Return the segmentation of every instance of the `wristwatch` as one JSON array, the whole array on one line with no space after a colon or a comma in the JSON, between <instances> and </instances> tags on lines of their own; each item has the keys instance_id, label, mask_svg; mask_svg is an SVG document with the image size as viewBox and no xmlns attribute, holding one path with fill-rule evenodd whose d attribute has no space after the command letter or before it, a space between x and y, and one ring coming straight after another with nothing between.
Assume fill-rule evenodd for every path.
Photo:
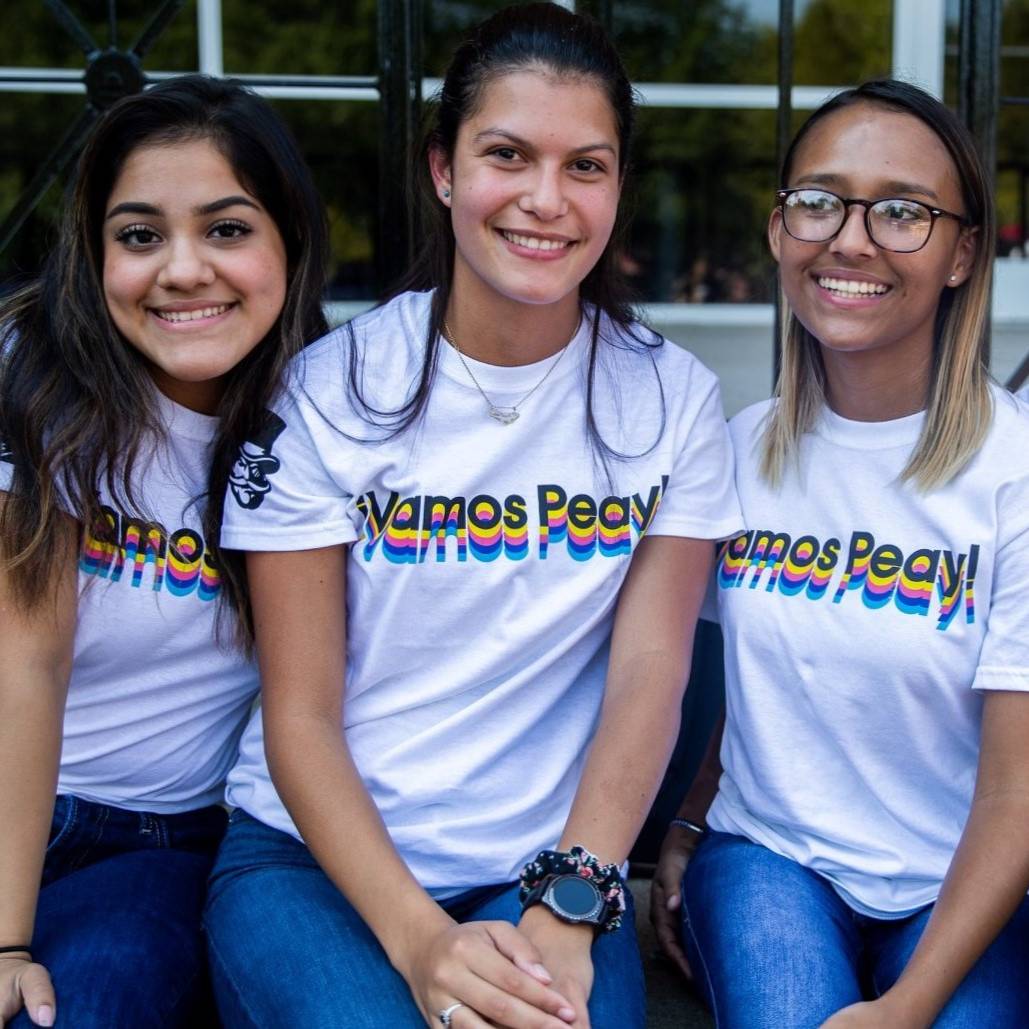
<instances>
[{"instance_id":1,"label":"wristwatch","mask_svg":"<svg viewBox=\"0 0 1029 1029\"><path fill-rule=\"evenodd\" d=\"M529 892L523 905L523 911L538 903L546 907L560 920L573 924L588 924L600 929L609 920L609 906L596 884L589 879L577 874L560 874L546 877Z\"/></svg>"}]
</instances>

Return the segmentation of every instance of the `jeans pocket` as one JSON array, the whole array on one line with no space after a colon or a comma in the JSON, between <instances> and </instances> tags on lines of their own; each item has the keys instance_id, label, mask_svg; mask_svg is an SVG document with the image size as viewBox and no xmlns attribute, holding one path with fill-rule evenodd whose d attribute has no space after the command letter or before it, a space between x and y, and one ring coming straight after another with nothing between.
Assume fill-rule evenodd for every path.
<instances>
[{"instance_id":1,"label":"jeans pocket","mask_svg":"<svg viewBox=\"0 0 1029 1029\"><path fill-rule=\"evenodd\" d=\"M46 887L75 869L78 863L78 843L80 836L80 823L82 815L79 801L75 797L68 795L59 795L56 799L46 851L41 881L41 886Z\"/></svg>"},{"instance_id":2,"label":"jeans pocket","mask_svg":"<svg viewBox=\"0 0 1029 1029\"><path fill-rule=\"evenodd\" d=\"M78 800L72 795L58 795L56 799L46 851L47 857L56 856L60 848L67 840L74 830L78 814Z\"/></svg>"}]
</instances>

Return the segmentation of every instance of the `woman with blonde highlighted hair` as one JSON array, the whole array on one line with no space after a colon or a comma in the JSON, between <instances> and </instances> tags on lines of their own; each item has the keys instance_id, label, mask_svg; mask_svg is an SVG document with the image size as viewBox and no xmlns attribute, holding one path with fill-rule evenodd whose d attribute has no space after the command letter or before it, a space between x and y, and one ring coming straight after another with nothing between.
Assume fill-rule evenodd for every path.
<instances>
[{"instance_id":1,"label":"woman with blonde highlighted hair","mask_svg":"<svg viewBox=\"0 0 1029 1029\"><path fill-rule=\"evenodd\" d=\"M717 571L720 616L725 634L727 713L721 756L724 772L701 839L679 819L663 849L657 884L675 896L663 910L681 910L684 949L722 1027L1019 1027L1029 1022L1029 749L1029 414L1025 405L990 381L984 360L994 233L989 185L968 132L942 104L914 86L887 80L843 92L812 114L787 154L768 229L783 293L783 362L776 398L741 413L731 423L746 533L723 547Z\"/></svg>"}]
</instances>

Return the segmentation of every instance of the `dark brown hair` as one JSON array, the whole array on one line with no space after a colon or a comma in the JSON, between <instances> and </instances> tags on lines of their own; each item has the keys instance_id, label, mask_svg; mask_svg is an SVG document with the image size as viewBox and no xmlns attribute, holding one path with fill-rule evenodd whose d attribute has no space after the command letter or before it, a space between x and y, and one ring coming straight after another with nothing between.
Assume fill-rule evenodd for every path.
<instances>
[{"instance_id":1,"label":"dark brown hair","mask_svg":"<svg viewBox=\"0 0 1029 1029\"><path fill-rule=\"evenodd\" d=\"M145 441L161 434L154 387L140 354L117 332L104 302L102 228L107 202L127 157L139 147L208 139L222 153L240 182L268 211L284 240L287 258L287 292L282 312L263 340L230 372L219 408L220 428L213 447L204 528L207 545L221 571L226 604L246 614L247 600L241 559L218 551L223 496L237 443L251 435L276 392L288 359L327 329L320 305L326 265L327 234L322 206L310 174L288 129L267 103L238 82L192 74L164 81L143 93L118 101L100 120L81 155L55 247L38 281L8 298L0 309L0 438L15 472L6 502L0 508L0 550L17 602L29 610L51 594L59 572L58 542L63 510L91 528L104 526L98 494L102 488L113 502L138 509L131 477Z\"/></svg>"}]
</instances>

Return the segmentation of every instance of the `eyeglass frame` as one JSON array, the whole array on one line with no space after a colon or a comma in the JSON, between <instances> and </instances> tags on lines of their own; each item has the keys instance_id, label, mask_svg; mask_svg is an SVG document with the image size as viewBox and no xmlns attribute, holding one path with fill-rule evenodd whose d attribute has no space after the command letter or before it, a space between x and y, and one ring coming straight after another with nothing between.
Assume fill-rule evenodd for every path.
<instances>
[{"instance_id":1,"label":"eyeglass frame","mask_svg":"<svg viewBox=\"0 0 1029 1029\"><path fill-rule=\"evenodd\" d=\"M879 249L894 253L916 253L925 247L932 235L937 219L941 217L949 217L954 219L963 227L970 227L972 223L967 217L906 197L885 197L875 200L843 197L829 190L818 187L807 186L776 190L776 208L781 212L783 228L790 237L800 242L811 243L827 243L836 238L846 225L851 207L857 205L864 208L863 220L865 231L870 241ZM873 236L869 222L870 209L883 201L897 200L917 205L929 211L931 220L929 230L921 244L913 250L897 250L883 246ZM843 219L836 231L824 239L818 240L805 240L793 234L787 226L785 207L788 197L793 194L806 191L823 193L838 199L844 206Z\"/></svg>"}]
</instances>

